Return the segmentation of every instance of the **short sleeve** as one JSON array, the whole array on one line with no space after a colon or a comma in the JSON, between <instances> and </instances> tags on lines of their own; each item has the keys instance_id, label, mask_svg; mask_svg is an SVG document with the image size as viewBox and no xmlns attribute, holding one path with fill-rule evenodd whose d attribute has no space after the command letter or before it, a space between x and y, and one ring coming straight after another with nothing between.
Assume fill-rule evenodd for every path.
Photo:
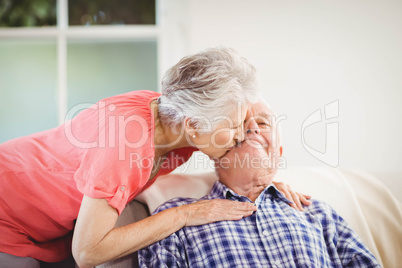
<instances>
[{"instance_id":1,"label":"short sleeve","mask_svg":"<svg viewBox=\"0 0 402 268\"><path fill-rule=\"evenodd\" d=\"M337 252L332 252L333 255L338 257L343 267L362 267L366 268L381 267L374 256L356 233L355 233L347 222L329 205L320 201L314 200L310 212L314 211L314 216L320 219L324 234L327 242L331 242L331 245L327 245L327 250Z\"/></svg>"},{"instance_id":2,"label":"short sleeve","mask_svg":"<svg viewBox=\"0 0 402 268\"><path fill-rule=\"evenodd\" d=\"M98 104L98 109L93 111L94 121L98 116L98 122L97 126L92 126L92 134L85 143L88 147L84 152L82 158L81 163L74 175L78 190L85 195L94 198L101 198L106 199L109 205L117 210L120 214L130 199L137 195L147 183L149 179L153 165L154 150L153 145L153 119L148 102L129 105L123 101L106 99L103 105Z\"/></svg>"},{"instance_id":3,"label":"short sleeve","mask_svg":"<svg viewBox=\"0 0 402 268\"><path fill-rule=\"evenodd\" d=\"M344 267L348 267L375 268L373 267L379 268L381 267L377 260L360 238L352 229L346 221L340 216L331 208L332 212L332 217L336 225L337 233L337 241L336 246L338 255L341 260Z\"/></svg>"}]
</instances>

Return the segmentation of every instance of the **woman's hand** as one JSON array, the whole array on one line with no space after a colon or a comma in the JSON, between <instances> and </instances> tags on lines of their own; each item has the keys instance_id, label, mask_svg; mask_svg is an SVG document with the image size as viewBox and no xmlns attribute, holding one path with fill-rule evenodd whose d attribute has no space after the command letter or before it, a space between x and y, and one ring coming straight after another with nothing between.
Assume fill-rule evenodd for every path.
<instances>
[{"instance_id":1,"label":"woman's hand","mask_svg":"<svg viewBox=\"0 0 402 268\"><path fill-rule=\"evenodd\" d=\"M311 202L307 199L311 199L311 196L298 193L293 191L290 186L282 182L272 182L275 186L281 193L285 195L285 196L288 200L293 202L294 203L289 205L297 210L304 211L302 204L307 206L311 204Z\"/></svg>"},{"instance_id":2,"label":"woman's hand","mask_svg":"<svg viewBox=\"0 0 402 268\"><path fill-rule=\"evenodd\" d=\"M184 226L193 226L206 224L219 221L228 220L239 220L245 217L252 215L253 212L257 210L257 207L253 203L245 202L232 201L223 199L215 199L211 200L203 200L190 204L179 206L178 208L180 212L184 217Z\"/></svg>"}]
</instances>

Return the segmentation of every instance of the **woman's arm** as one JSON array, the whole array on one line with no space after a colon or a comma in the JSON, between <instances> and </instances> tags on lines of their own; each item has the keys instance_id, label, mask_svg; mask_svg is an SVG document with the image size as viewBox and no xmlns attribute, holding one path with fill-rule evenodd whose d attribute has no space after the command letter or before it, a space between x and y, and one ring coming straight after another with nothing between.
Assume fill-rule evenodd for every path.
<instances>
[{"instance_id":1,"label":"woman's arm","mask_svg":"<svg viewBox=\"0 0 402 268\"><path fill-rule=\"evenodd\" d=\"M131 224L117 228L114 228L118 215L117 210L109 206L105 199L95 199L84 195L76 224L73 239L73 243L72 247L73 255L79 267L91 267L127 255L166 237L185 226L197 225L224 220L237 220L250 215L257 209L251 203L245 202L237 202L219 199L199 201L195 203L165 210L157 214Z\"/></svg>"}]
</instances>

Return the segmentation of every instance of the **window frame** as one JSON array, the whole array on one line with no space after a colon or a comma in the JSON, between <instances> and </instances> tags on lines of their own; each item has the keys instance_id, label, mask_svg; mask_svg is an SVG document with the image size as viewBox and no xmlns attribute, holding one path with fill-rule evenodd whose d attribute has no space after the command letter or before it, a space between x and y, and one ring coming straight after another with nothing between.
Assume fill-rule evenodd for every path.
<instances>
[{"instance_id":1,"label":"window frame","mask_svg":"<svg viewBox=\"0 0 402 268\"><path fill-rule=\"evenodd\" d=\"M155 25L101 25L81 26L69 26L68 21L68 0L57 0L57 26L0 28L0 40L15 39L25 40L48 39L56 41L57 49L57 86L56 91L58 112L58 124L64 123L66 117L68 106L68 92L67 83L68 79L67 66L67 46L69 41L82 41L99 42L106 41L110 42L129 41L155 41L157 45L157 73L158 81L161 81L163 72L188 52L187 32L188 22L188 18L183 14L188 14L189 5L187 0L155 0L156 16L156 21ZM156 90L160 91L160 87Z\"/></svg>"}]
</instances>

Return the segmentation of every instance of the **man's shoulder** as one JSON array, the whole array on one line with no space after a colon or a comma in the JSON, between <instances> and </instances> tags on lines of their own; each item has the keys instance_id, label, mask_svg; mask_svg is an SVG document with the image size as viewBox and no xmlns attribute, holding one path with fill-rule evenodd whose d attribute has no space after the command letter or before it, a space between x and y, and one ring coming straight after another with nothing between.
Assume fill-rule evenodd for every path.
<instances>
[{"instance_id":1,"label":"man's shoulder","mask_svg":"<svg viewBox=\"0 0 402 268\"><path fill-rule=\"evenodd\" d=\"M331 210L332 208L329 204L324 201L317 199L311 199L311 205L309 206L308 207L312 209L323 210Z\"/></svg>"},{"instance_id":2,"label":"man's shoulder","mask_svg":"<svg viewBox=\"0 0 402 268\"><path fill-rule=\"evenodd\" d=\"M334 210L332 206L322 200L312 199L310 205L304 207L305 211L313 215L318 216L320 215L323 216L325 215L326 217L333 218L333 219L338 218L339 214Z\"/></svg>"}]
</instances>

